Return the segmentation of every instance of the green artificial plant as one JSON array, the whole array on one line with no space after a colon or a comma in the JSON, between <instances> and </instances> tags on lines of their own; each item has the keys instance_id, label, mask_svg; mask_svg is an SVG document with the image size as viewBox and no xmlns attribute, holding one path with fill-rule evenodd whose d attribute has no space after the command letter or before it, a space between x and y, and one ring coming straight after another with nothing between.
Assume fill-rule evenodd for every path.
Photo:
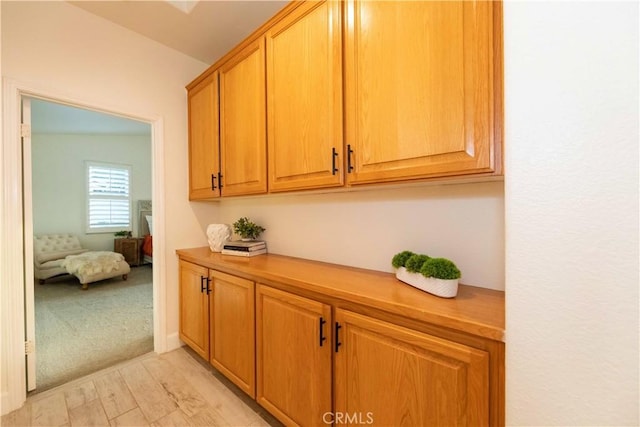
<instances>
[{"instance_id":1,"label":"green artificial plant","mask_svg":"<svg viewBox=\"0 0 640 427\"><path fill-rule=\"evenodd\" d=\"M392 266L395 268L405 267L406 262L411 256L415 255L413 252L409 251L403 251L393 256L392 261Z\"/></svg>"},{"instance_id":2,"label":"green artificial plant","mask_svg":"<svg viewBox=\"0 0 640 427\"><path fill-rule=\"evenodd\" d=\"M461 272L453 262L445 258L432 258L423 254L417 254L410 251L403 251L396 254L392 259L392 266L395 268L405 267L408 272L415 273L419 273L426 277L430 277L447 280L458 279L461 277Z\"/></svg>"},{"instance_id":3,"label":"green artificial plant","mask_svg":"<svg viewBox=\"0 0 640 427\"><path fill-rule=\"evenodd\" d=\"M237 221L233 223L234 232L244 239L249 239L253 240L257 239L262 232L267 230L261 226L256 224L251 221L246 217L240 217Z\"/></svg>"},{"instance_id":4,"label":"green artificial plant","mask_svg":"<svg viewBox=\"0 0 640 427\"><path fill-rule=\"evenodd\" d=\"M431 277L448 280L459 279L461 276L461 272L453 262L445 258L431 258L425 261L420 270L421 274L426 277Z\"/></svg>"},{"instance_id":5,"label":"green artificial plant","mask_svg":"<svg viewBox=\"0 0 640 427\"><path fill-rule=\"evenodd\" d=\"M430 257L426 255L420 254L415 254L410 257L406 260L405 266L408 272L417 273L419 272L422 266Z\"/></svg>"}]
</instances>

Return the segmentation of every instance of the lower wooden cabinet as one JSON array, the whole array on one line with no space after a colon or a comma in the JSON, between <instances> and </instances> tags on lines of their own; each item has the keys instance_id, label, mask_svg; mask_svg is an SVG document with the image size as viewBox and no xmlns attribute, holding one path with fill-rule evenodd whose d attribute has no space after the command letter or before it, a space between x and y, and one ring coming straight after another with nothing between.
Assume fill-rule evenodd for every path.
<instances>
[{"instance_id":1,"label":"lower wooden cabinet","mask_svg":"<svg viewBox=\"0 0 640 427\"><path fill-rule=\"evenodd\" d=\"M335 321L331 324L331 307L323 303L258 284L256 293L257 327L257 401L286 425L314 426L334 423L338 425L369 424L388 426L404 425L437 426L474 426L489 425L489 354L484 351L345 310L335 309ZM336 404L331 404L332 386ZM334 368L330 362L333 352Z\"/></svg>"},{"instance_id":2,"label":"lower wooden cabinet","mask_svg":"<svg viewBox=\"0 0 640 427\"><path fill-rule=\"evenodd\" d=\"M212 281L212 290L210 304L210 324L211 338L210 363L220 371L251 397L255 397L255 331L254 282L210 269L209 275Z\"/></svg>"},{"instance_id":3,"label":"lower wooden cabinet","mask_svg":"<svg viewBox=\"0 0 640 427\"><path fill-rule=\"evenodd\" d=\"M322 418L323 414L331 412L332 403L331 380L331 306L322 303L258 284L256 294L257 344L257 401L284 424L306 426L323 425Z\"/></svg>"},{"instance_id":4,"label":"lower wooden cabinet","mask_svg":"<svg viewBox=\"0 0 640 427\"><path fill-rule=\"evenodd\" d=\"M179 337L184 342L203 358L209 359L209 297L206 291L205 283L209 273L207 268L185 261L180 261L179 266L179 300L180 314Z\"/></svg>"},{"instance_id":5,"label":"lower wooden cabinet","mask_svg":"<svg viewBox=\"0 0 640 427\"><path fill-rule=\"evenodd\" d=\"M473 426L504 425L504 342L385 312L363 304L341 300L329 293L310 292L273 281L267 285L185 261L180 259L180 338L286 426L363 425L398 426ZM258 281L262 278L255 269L246 275ZM429 296L432 304L446 304Z\"/></svg>"},{"instance_id":6,"label":"lower wooden cabinet","mask_svg":"<svg viewBox=\"0 0 640 427\"><path fill-rule=\"evenodd\" d=\"M207 360L248 395L255 398L255 331L254 282L203 267L193 263L181 260L179 265L180 273L180 322L179 335L181 339L203 358Z\"/></svg>"},{"instance_id":7,"label":"lower wooden cabinet","mask_svg":"<svg viewBox=\"0 0 640 427\"><path fill-rule=\"evenodd\" d=\"M369 424L388 426L489 426L489 354L483 351L344 310L337 309L335 320L340 329L337 338L339 346L335 356L334 386L335 402L336 425Z\"/></svg>"}]
</instances>

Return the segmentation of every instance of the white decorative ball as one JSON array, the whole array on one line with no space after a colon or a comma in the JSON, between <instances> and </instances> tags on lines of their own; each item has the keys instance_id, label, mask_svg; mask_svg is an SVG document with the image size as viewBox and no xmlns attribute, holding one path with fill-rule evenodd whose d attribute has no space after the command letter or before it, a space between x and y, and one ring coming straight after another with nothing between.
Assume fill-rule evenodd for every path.
<instances>
[{"instance_id":1,"label":"white decorative ball","mask_svg":"<svg viewBox=\"0 0 640 427\"><path fill-rule=\"evenodd\" d=\"M207 228L207 234L209 246L212 252L221 252L225 241L227 241L231 238L232 234L232 229L231 225L227 224L209 224Z\"/></svg>"}]
</instances>

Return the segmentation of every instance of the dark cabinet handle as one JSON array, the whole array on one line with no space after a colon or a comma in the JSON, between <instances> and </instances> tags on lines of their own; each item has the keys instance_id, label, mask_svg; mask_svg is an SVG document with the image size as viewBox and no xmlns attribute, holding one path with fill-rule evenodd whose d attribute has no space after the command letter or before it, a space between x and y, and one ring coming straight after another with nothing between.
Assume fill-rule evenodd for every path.
<instances>
[{"instance_id":1,"label":"dark cabinet handle","mask_svg":"<svg viewBox=\"0 0 640 427\"><path fill-rule=\"evenodd\" d=\"M353 153L353 151L350 144L348 144L347 147L347 172L350 173L354 168L352 165L351 160L351 156Z\"/></svg>"},{"instance_id":2,"label":"dark cabinet handle","mask_svg":"<svg viewBox=\"0 0 640 427\"><path fill-rule=\"evenodd\" d=\"M211 280L211 279L207 277L206 280L206 291L207 295L209 295L211 291L210 286L209 287Z\"/></svg>"},{"instance_id":3,"label":"dark cabinet handle","mask_svg":"<svg viewBox=\"0 0 640 427\"><path fill-rule=\"evenodd\" d=\"M319 344L321 348L323 346L323 342L327 339L324 335L324 324L326 324L326 321L322 318L324 317L320 317L319 322Z\"/></svg>"},{"instance_id":4,"label":"dark cabinet handle","mask_svg":"<svg viewBox=\"0 0 640 427\"><path fill-rule=\"evenodd\" d=\"M335 352L338 352L339 346L343 345L342 344L339 339L339 330L343 327L337 322L335 322Z\"/></svg>"},{"instance_id":5,"label":"dark cabinet handle","mask_svg":"<svg viewBox=\"0 0 640 427\"><path fill-rule=\"evenodd\" d=\"M211 174L211 189L214 190L216 189L215 181L216 177L214 174Z\"/></svg>"},{"instance_id":6,"label":"dark cabinet handle","mask_svg":"<svg viewBox=\"0 0 640 427\"><path fill-rule=\"evenodd\" d=\"M332 175L334 175L339 171L337 167L336 166L336 160L338 156L338 154L336 151L335 147L333 148L332 149Z\"/></svg>"},{"instance_id":7,"label":"dark cabinet handle","mask_svg":"<svg viewBox=\"0 0 640 427\"><path fill-rule=\"evenodd\" d=\"M204 285L205 277L203 276L201 276L201 293L205 291L205 283Z\"/></svg>"},{"instance_id":8,"label":"dark cabinet handle","mask_svg":"<svg viewBox=\"0 0 640 427\"><path fill-rule=\"evenodd\" d=\"M222 179L223 175L222 176L221 172L218 172L218 185L220 189L220 191L223 187L222 183Z\"/></svg>"}]
</instances>

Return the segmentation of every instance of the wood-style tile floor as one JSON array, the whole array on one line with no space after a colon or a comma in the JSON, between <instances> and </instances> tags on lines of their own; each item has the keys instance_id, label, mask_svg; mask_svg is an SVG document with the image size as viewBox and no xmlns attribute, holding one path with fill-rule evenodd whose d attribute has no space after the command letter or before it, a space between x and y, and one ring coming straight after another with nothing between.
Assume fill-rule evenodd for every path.
<instances>
[{"instance_id":1,"label":"wood-style tile floor","mask_svg":"<svg viewBox=\"0 0 640 427\"><path fill-rule=\"evenodd\" d=\"M2 417L2 426L179 426L279 426L278 422L238 389L189 350L183 348L159 355L151 353L44 392L29 396L23 407Z\"/></svg>"}]
</instances>

